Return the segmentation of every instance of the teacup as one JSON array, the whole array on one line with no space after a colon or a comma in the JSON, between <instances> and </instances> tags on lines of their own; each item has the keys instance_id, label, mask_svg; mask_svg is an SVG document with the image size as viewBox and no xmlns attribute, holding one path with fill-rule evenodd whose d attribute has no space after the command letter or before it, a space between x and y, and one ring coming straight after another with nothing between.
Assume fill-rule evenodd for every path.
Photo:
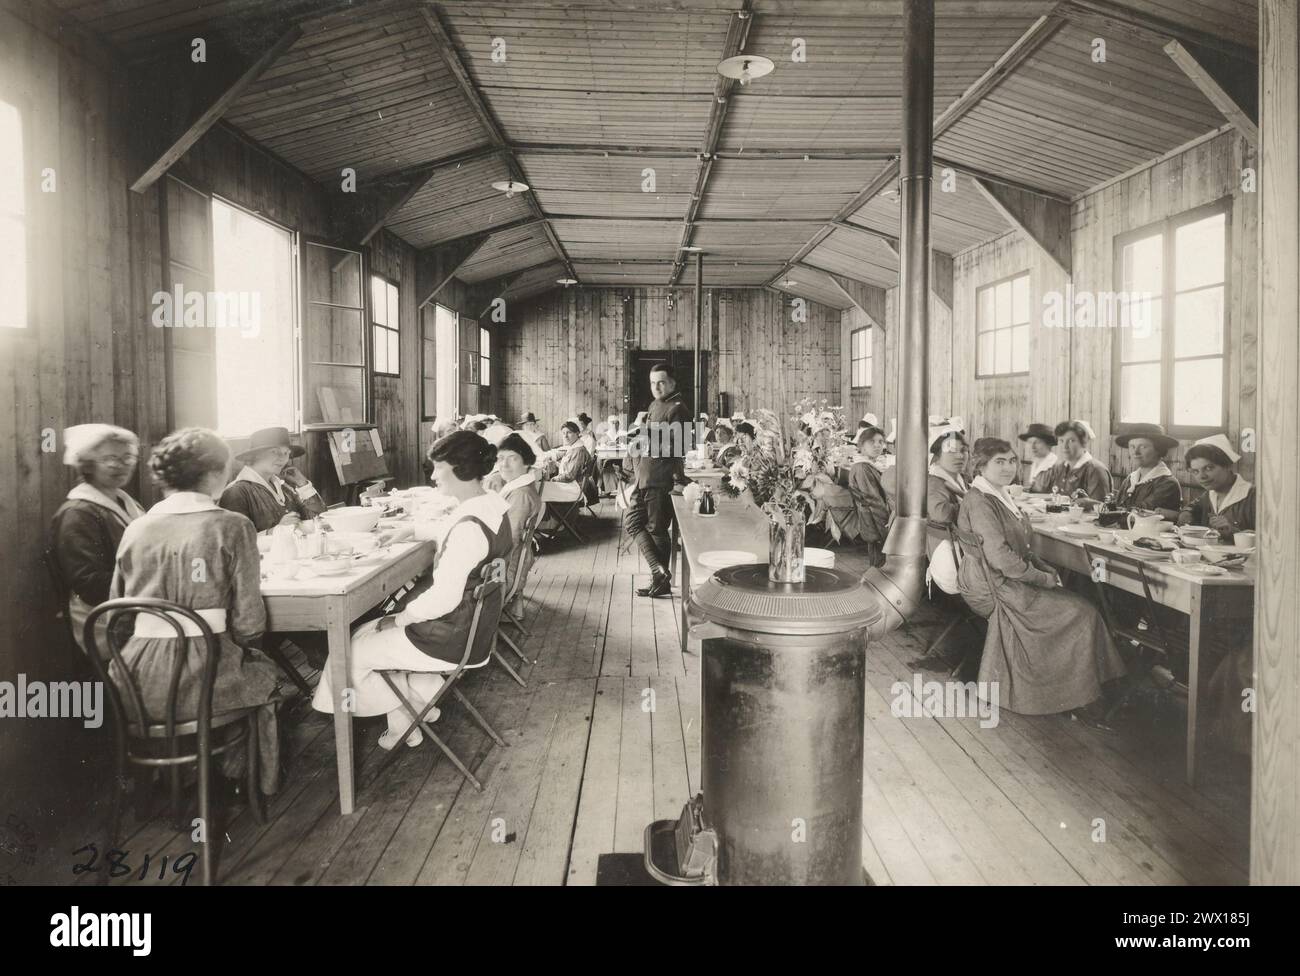
<instances>
[{"instance_id":1,"label":"teacup","mask_svg":"<svg viewBox=\"0 0 1300 976\"><path fill-rule=\"evenodd\" d=\"M1103 544L1114 544L1116 541L1116 534L1112 531L1100 531L1098 534L1098 541Z\"/></svg>"},{"instance_id":2,"label":"teacup","mask_svg":"<svg viewBox=\"0 0 1300 976\"><path fill-rule=\"evenodd\" d=\"M1238 548L1245 549L1255 548L1256 542L1256 533L1252 531L1242 531L1234 533L1233 537L1234 543Z\"/></svg>"},{"instance_id":3,"label":"teacup","mask_svg":"<svg viewBox=\"0 0 1300 976\"><path fill-rule=\"evenodd\" d=\"M1024 488L1020 485L1012 484L1007 487L1008 495L1013 499L1019 499L1024 493Z\"/></svg>"},{"instance_id":4,"label":"teacup","mask_svg":"<svg viewBox=\"0 0 1300 976\"><path fill-rule=\"evenodd\" d=\"M1202 560L1202 554L1199 550L1179 549L1172 552L1172 559L1176 564L1183 565L1198 563Z\"/></svg>"}]
</instances>

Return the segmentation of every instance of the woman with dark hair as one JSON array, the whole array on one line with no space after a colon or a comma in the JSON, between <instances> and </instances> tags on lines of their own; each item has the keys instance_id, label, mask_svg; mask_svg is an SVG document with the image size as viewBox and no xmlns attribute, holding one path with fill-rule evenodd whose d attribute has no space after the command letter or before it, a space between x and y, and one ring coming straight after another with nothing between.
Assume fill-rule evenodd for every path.
<instances>
[{"instance_id":1,"label":"woman with dark hair","mask_svg":"<svg viewBox=\"0 0 1300 976\"><path fill-rule=\"evenodd\" d=\"M508 503L513 546L519 545L528 522L542 510L543 505L536 475L532 469L536 456L527 441L517 433L513 433L497 447L497 473L502 482L499 488L493 489Z\"/></svg>"},{"instance_id":2,"label":"woman with dark hair","mask_svg":"<svg viewBox=\"0 0 1300 976\"><path fill-rule=\"evenodd\" d=\"M92 608L107 600L114 569L117 549L127 526L145 513L142 507L124 490L136 469L139 446L135 433L109 424L82 424L64 431L64 464L76 468L81 478L54 515L51 524L51 545L58 572L69 593L67 612L76 642L83 649L83 624ZM108 617L98 618L100 652L107 653Z\"/></svg>"},{"instance_id":3,"label":"woman with dark hair","mask_svg":"<svg viewBox=\"0 0 1300 976\"><path fill-rule=\"evenodd\" d=\"M280 699L278 668L252 644L265 631L266 615L260 589L259 556L254 525L247 517L220 508L214 500L226 485L230 464L230 449L214 431L188 427L165 437L154 449L148 464L165 497L125 529L119 549L109 597L158 598L191 608L208 623L221 645L214 690L213 713L261 705L258 715L261 791L274 794L279 782L279 750L275 706ZM176 697L178 721L196 719L203 674L201 634L190 620L178 620L188 637L179 642L171 625L151 614L137 616L133 635L121 649L121 659L137 681L150 714L161 715L166 708L176 657L183 657ZM222 773L238 781L244 754L222 753ZM123 678L114 662L109 673L119 684Z\"/></svg>"},{"instance_id":4,"label":"woman with dark hair","mask_svg":"<svg viewBox=\"0 0 1300 976\"><path fill-rule=\"evenodd\" d=\"M849 468L840 472L841 483L851 493L853 505L852 525L847 523L841 526L846 535L857 538L864 544L869 565L878 566L884 563L883 547L892 519L892 511L881 482L882 474L876 464L885 447L885 433L877 427L868 425L857 432L856 441L858 456Z\"/></svg>"},{"instance_id":5,"label":"woman with dark hair","mask_svg":"<svg viewBox=\"0 0 1300 976\"><path fill-rule=\"evenodd\" d=\"M1091 455L1089 445L1095 438L1094 431L1085 420L1068 420L1058 424L1054 430L1064 457L1054 470L1052 489L1072 498L1089 498L1100 502L1112 489L1112 481L1110 473L1106 466Z\"/></svg>"},{"instance_id":6,"label":"woman with dark hair","mask_svg":"<svg viewBox=\"0 0 1300 976\"><path fill-rule=\"evenodd\" d=\"M1018 435L1018 439L1028 444L1033 459L1026 488L1028 492L1042 494L1050 493L1053 485L1053 471L1059 460L1053 449L1057 444L1057 439L1052 428L1043 423L1031 423L1026 431Z\"/></svg>"},{"instance_id":7,"label":"woman with dark hair","mask_svg":"<svg viewBox=\"0 0 1300 976\"><path fill-rule=\"evenodd\" d=\"M928 514L932 522L955 523L961 502L968 490L965 473L968 456L968 443L961 428L960 417L952 421L943 421L930 427L930 461L927 486Z\"/></svg>"},{"instance_id":8,"label":"woman with dark hair","mask_svg":"<svg viewBox=\"0 0 1300 976\"><path fill-rule=\"evenodd\" d=\"M414 537L436 541L438 553L429 576L416 586L398 613L362 623L352 635L353 714L361 716L388 714L388 728L378 741L383 749L392 749L411 718L379 672L388 670L405 697L419 712L444 683L440 673L454 670L462 657L474 614L473 591L481 581L481 569L494 559L506 557L513 546L508 503L495 493L485 491L482 482L496 464L498 450L472 431L457 431L432 444L428 453L439 488L459 502L447 517L433 522L415 524ZM326 667L313 699L313 708L332 713L334 700ZM482 633L467 665L474 668L486 662L491 648L490 634ZM503 595L499 588L485 611L488 620L496 620ZM418 746L424 737L417 727L406 740L408 746ZM426 719L436 720L439 711L434 708Z\"/></svg>"},{"instance_id":9,"label":"woman with dark hair","mask_svg":"<svg viewBox=\"0 0 1300 976\"><path fill-rule=\"evenodd\" d=\"M752 423L742 420L734 426L734 436L725 445L718 455L716 462L719 467L727 467L752 448L756 442L757 434L756 430Z\"/></svg>"},{"instance_id":10,"label":"woman with dark hair","mask_svg":"<svg viewBox=\"0 0 1300 976\"><path fill-rule=\"evenodd\" d=\"M1017 713L1033 715L1071 711L1084 723L1105 729L1100 701L1104 684L1126 673L1098 610L1087 599L1063 589L1059 574L1032 551L1032 527L1005 491L1018 469L1018 456L1007 441L982 437L974 448L974 479L958 516L958 529L979 536L982 549L977 553L967 552L957 575L963 600L990 621L978 678L982 687L997 687L1000 704Z\"/></svg>"},{"instance_id":11,"label":"woman with dark hair","mask_svg":"<svg viewBox=\"0 0 1300 976\"><path fill-rule=\"evenodd\" d=\"M1134 424L1129 430L1115 438L1116 446L1128 448L1134 468L1127 478L1120 483L1116 504L1128 508L1155 511L1170 520L1177 519L1181 505L1181 487L1164 461L1166 453L1178 446L1178 440L1165 434L1163 427L1156 424Z\"/></svg>"},{"instance_id":12,"label":"woman with dark hair","mask_svg":"<svg viewBox=\"0 0 1300 976\"><path fill-rule=\"evenodd\" d=\"M1218 434L1197 441L1185 454L1185 463L1200 486L1206 491L1177 516L1179 524L1205 526L1215 529L1223 541L1230 544L1236 531L1254 531L1257 524L1254 486L1238 474L1234 467L1240 457L1224 434Z\"/></svg>"}]
</instances>

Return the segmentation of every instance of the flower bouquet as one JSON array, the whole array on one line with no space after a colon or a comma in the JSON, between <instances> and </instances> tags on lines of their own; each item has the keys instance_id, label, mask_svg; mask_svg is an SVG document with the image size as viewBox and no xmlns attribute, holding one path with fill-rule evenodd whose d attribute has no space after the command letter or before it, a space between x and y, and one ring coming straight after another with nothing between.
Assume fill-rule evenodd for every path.
<instances>
[{"instance_id":1,"label":"flower bouquet","mask_svg":"<svg viewBox=\"0 0 1300 976\"><path fill-rule=\"evenodd\" d=\"M835 469L852 461L855 451L849 440L842 407L828 405L828 401L806 398L796 403L793 414L782 418L770 409L759 409L750 420L756 430L754 442L743 447L722 478L721 489L729 495L738 496L747 491L769 520L769 579L775 582L802 582L804 578L804 536L806 525L826 522L837 539L839 534L824 499L827 491L835 485Z\"/></svg>"}]
</instances>

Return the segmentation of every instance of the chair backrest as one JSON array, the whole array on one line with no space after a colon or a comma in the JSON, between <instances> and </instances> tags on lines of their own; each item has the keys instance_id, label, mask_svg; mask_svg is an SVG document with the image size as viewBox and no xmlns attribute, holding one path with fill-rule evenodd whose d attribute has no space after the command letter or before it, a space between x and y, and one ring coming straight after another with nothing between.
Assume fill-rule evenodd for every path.
<instances>
[{"instance_id":1,"label":"chair backrest","mask_svg":"<svg viewBox=\"0 0 1300 976\"><path fill-rule=\"evenodd\" d=\"M85 621L83 633L84 647L99 680L103 682L110 705L120 728L135 737L148 737L151 728L161 728L168 738L175 738L177 725L176 706L180 680L191 645L178 618L183 618L196 626L201 633L198 649L204 656L197 720L200 740L205 742L210 730L213 691L221 645L205 619L190 608L164 600L152 598L121 598L107 601L94 608ZM111 618L124 612L149 614L170 623L178 639L178 652L174 655L166 705L162 717L150 715L134 673L121 656L121 648ZM109 649L107 657L122 682L122 688L112 678L97 645L96 622L105 614L110 615L110 625L107 629Z\"/></svg>"},{"instance_id":2,"label":"chair backrest","mask_svg":"<svg viewBox=\"0 0 1300 976\"><path fill-rule=\"evenodd\" d=\"M948 524L947 530L954 552L960 555L960 561L968 558L974 560L995 605L1000 605L993 577L984 555L982 537L976 533L963 531L954 524Z\"/></svg>"},{"instance_id":3,"label":"chair backrest","mask_svg":"<svg viewBox=\"0 0 1300 976\"><path fill-rule=\"evenodd\" d=\"M506 560L499 557L484 565L480 572L480 581L472 592L474 607L463 656L454 673L459 673L474 659L486 660L498 627L502 605L501 594L505 579Z\"/></svg>"},{"instance_id":4,"label":"chair backrest","mask_svg":"<svg viewBox=\"0 0 1300 976\"><path fill-rule=\"evenodd\" d=\"M508 604L518 593L527 577L533 561L531 557L532 544L535 533L541 519L544 509L540 509L526 522L523 535L516 549L513 572L510 574L508 591L503 600L503 604Z\"/></svg>"},{"instance_id":5,"label":"chair backrest","mask_svg":"<svg viewBox=\"0 0 1300 976\"><path fill-rule=\"evenodd\" d=\"M1093 580L1107 625L1114 633L1121 623L1109 597L1109 588L1095 568L1099 561L1104 562L1106 569L1106 576L1124 578L1141 585L1149 631L1166 651L1174 650L1160 626L1160 616L1152 592L1150 581L1144 561L1136 556L1109 550L1100 550L1084 542L1084 550L1090 567L1094 567L1090 574Z\"/></svg>"}]
</instances>

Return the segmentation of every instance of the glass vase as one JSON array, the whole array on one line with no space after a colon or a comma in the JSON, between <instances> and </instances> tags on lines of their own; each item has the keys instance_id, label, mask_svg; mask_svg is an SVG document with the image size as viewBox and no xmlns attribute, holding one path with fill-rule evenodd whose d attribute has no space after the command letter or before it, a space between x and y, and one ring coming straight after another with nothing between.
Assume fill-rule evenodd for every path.
<instances>
[{"instance_id":1,"label":"glass vase","mask_svg":"<svg viewBox=\"0 0 1300 976\"><path fill-rule=\"evenodd\" d=\"M801 518L771 517L769 524L769 580L778 583L801 583L805 581L805 521Z\"/></svg>"}]
</instances>

